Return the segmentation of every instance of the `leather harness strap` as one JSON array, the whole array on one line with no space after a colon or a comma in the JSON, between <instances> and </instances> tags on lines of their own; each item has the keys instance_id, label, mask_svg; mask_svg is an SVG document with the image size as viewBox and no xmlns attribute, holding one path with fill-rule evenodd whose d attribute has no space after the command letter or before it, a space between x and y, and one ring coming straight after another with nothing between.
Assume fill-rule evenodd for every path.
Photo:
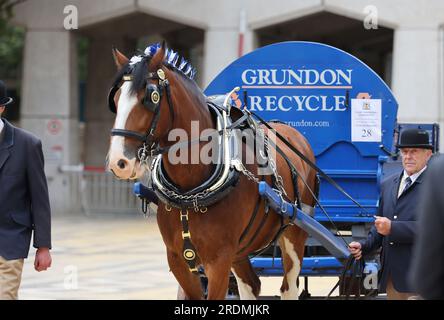
<instances>
[{"instance_id":1,"label":"leather harness strap","mask_svg":"<svg viewBox=\"0 0 444 320\"><path fill-rule=\"evenodd\" d=\"M197 263L197 255L196 250L191 240L191 233L189 229L189 225L188 222L189 218L188 214L188 210L185 209L185 215L182 210L179 211L182 228L183 250L183 257L189 268L189 271L195 274L198 274Z\"/></svg>"},{"instance_id":2,"label":"leather harness strap","mask_svg":"<svg viewBox=\"0 0 444 320\"><path fill-rule=\"evenodd\" d=\"M259 196L248 224L241 235L239 240L239 244L241 244L249 232L252 227L255 220L261 203L262 198L259 194ZM238 251L238 254L241 253L246 250L247 247L250 246L256 237L258 233L257 229L256 232L252 238L250 238L250 240L247 245L245 245L242 249ZM264 178L262 175L262 180L263 182Z\"/></svg>"}]
</instances>

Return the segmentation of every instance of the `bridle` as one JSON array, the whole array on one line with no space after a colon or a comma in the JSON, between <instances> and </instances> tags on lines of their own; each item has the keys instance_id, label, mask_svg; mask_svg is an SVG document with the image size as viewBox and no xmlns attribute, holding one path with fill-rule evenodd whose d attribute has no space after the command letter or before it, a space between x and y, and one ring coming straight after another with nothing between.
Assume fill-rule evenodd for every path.
<instances>
[{"instance_id":1,"label":"bridle","mask_svg":"<svg viewBox=\"0 0 444 320\"><path fill-rule=\"evenodd\" d=\"M137 157L141 163L146 163L149 158L160 154L159 141L155 139L154 134L160 118L160 105L164 90L166 93L167 101L170 111L170 119L171 117L170 127L172 127L174 122L174 111L170 89L169 82L166 78L165 73L160 67L156 72L149 72L146 78L145 94L142 100L143 106L149 111L154 113L153 118L146 134L142 134L136 131L121 129L111 129L111 136L120 136L141 141L144 144L137 150ZM108 100L109 108L113 113L117 113L117 108L114 101L114 97L116 93L120 88L120 83L127 81L132 81L134 77L130 74L125 74L120 81L115 84L111 89L108 96ZM157 80L158 84L149 83L149 80Z\"/></svg>"}]
</instances>

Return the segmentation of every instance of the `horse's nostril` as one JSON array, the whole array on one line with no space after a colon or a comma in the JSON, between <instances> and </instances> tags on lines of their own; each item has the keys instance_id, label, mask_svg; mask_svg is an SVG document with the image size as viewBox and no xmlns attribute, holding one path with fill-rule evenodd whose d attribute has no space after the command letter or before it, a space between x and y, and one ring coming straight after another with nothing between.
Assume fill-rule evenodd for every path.
<instances>
[{"instance_id":1,"label":"horse's nostril","mask_svg":"<svg viewBox=\"0 0 444 320\"><path fill-rule=\"evenodd\" d=\"M124 169L126 165L126 161L122 159L118 161L117 166L122 170Z\"/></svg>"}]
</instances>

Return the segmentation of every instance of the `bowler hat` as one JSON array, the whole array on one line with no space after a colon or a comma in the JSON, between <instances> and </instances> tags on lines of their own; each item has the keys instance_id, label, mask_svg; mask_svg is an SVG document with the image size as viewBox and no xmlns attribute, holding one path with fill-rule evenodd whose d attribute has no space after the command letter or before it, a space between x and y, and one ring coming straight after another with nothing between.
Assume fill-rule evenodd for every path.
<instances>
[{"instance_id":1,"label":"bowler hat","mask_svg":"<svg viewBox=\"0 0 444 320\"><path fill-rule=\"evenodd\" d=\"M402 131L399 143L395 146L398 148L417 148L432 149L433 151L433 147L429 141L429 135L427 131L420 129L407 129Z\"/></svg>"},{"instance_id":2,"label":"bowler hat","mask_svg":"<svg viewBox=\"0 0 444 320\"><path fill-rule=\"evenodd\" d=\"M12 98L7 96L7 91L6 86L4 82L0 80L0 106L6 106L12 102L13 100Z\"/></svg>"}]
</instances>

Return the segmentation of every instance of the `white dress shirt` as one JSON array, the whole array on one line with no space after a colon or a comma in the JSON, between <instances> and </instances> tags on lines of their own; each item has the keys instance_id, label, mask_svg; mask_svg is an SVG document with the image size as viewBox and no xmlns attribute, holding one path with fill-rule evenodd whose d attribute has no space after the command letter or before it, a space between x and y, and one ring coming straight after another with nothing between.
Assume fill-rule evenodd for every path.
<instances>
[{"instance_id":1,"label":"white dress shirt","mask_svg":"<svg viewBox=\"0 0 444 320\"><path fill-rule=\"evenodd\" d=\"M2 120L0 118L0 133L1 133L4 127L4 124Z\"/></svg>"},{"instance_id":2,"label":"white dress shirt","mask_svg":"<svg viewBox=\"0 0 444 320\"><path fill-rule=\"evenodd\" d=\"M404 190L406 184L406 180L409 176L411 180L412 181L411 184L412 186L413 184L422 173L426 170L427 166L426 165L423 169L416 173L410 176L408 175L406 171L404 170L401 182L399 187L398 194L398 199Z\"/></svg>"}]
</instances>

